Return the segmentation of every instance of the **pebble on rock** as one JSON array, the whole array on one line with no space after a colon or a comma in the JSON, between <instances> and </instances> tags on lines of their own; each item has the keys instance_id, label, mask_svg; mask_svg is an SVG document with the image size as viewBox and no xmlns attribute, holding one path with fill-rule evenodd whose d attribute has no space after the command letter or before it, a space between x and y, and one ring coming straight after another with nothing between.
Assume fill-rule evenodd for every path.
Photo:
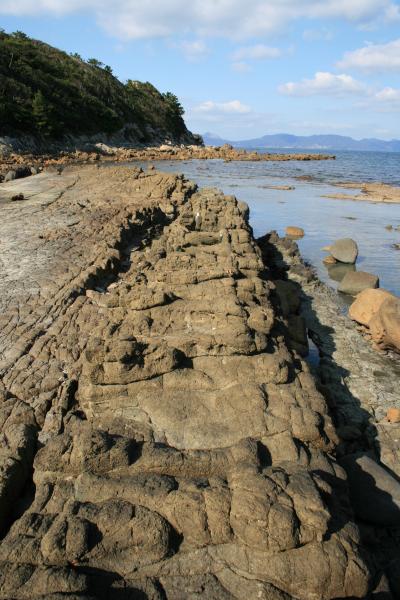
<instances>
[{"instance_id":1,"label":"pebble on rock","mask_svg":"<svg viewBox=\"0 0 400 600\"><path fill-rule=\"evenodd\" d=\"M336 264L337 262L335 258L331 255L327 255L323 260L323 263L329 265Z\"/></svg>"},{"instance_id":2,"label":"pebble on rock","mask_svg":"<svg viewBox=\"0 0 400 600\"><path fill-rule=\"evenodd\" d=\"M396 408L390 408L387 412L387 416L386 414L387 420L391 423L400 423L400 409Z\"/></svg>"}]
</instances>

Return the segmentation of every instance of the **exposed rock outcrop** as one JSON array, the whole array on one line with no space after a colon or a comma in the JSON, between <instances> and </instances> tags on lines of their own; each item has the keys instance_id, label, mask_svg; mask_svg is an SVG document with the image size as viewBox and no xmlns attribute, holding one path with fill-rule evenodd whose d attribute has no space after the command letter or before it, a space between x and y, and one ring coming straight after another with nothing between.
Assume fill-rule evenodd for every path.
<instances>
[{"instance_id":1,"label":"exposed rock outcrop","mask_svg":"<svg viewBox=\"0 0 400 600\"><path fill-rule=\"evenodd\" d=\"M0 206L3 216L2 244L0 347L0 422L3 439L0 503L3 538L0 543L0 599L77 598L221 599L330 600L341 598L366 598L372 587L373 568L361 547L359 531L354 519L345 472L333 458L339 442L324 398L299 353L308 339L291 282L273 284L266 254L255 243L248 222L248 206L215 190L199 190L180 177L135 169L87 169L31 178L24 203L9 203L6 195L20 191L21 182L11 182ZM295 335L288 335L288 322L296 318ZM299 267L298 276L307 277L307 268Z\"/></svg>"}]
</instances>

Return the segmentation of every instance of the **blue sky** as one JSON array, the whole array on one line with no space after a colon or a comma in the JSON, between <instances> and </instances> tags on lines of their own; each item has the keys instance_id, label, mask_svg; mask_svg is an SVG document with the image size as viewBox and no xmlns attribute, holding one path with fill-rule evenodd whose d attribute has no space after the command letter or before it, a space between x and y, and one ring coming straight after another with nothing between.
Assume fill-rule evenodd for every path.
<instances>
[{"instance_id":1,"label":"blue sky","mask_svg":"<svg viewBox=\"0 0 400 600\"><path fill-rule=\"evenodd\" d=\"M150 81L162 91L172 91L178 95L186 111L185 119L190 129L197 132L211 131L229 139L246 139L270 133L287 132L302 135L317 133L335 133L357 137L400 138L400 0L250 0L100 0L0 0L0 26L7 31L19 30L69 52L78 52L85 58L94 57L109 65L121 80L132 79Z\"/></svg>"}]
</instances>

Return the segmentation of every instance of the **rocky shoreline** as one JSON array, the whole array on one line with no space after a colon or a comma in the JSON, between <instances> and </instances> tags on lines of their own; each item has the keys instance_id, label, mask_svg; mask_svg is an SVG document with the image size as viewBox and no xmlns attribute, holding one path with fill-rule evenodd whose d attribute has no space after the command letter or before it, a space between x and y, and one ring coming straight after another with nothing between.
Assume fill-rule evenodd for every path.
<instances>
[{"instance_id":1,"label":"rocky shoreline","mask_svg":"<svg viewBox=\"0 0 400 600\"><path fill-rule=\"evenodd\" d=\"M342 193L325 195L326 198L338 199L356 201L365 201L379 203L387 203L391 204L396 203L400 203L400 188L392 185L381 183L368 183L346 182L341 183L334 183L335 186L348 189L356 189L361 191L354 195Z\"/></svg>"},{"instance_id":2,"label":"rocky shoreline","mask_svg":"<svg viewBox=\"0 0 400 600\"><path fill-rule=\"evenodd\" d=\"M153 147L139 147L135 148L111 147L103 143L89 144L84 150L60 151L49 154L16 153L10 151L0 156L0 182L11 172L15 172L19 169L25 169L25 173L32 169L36 172L48 168L63 168L68 165L79 165L104 162L154 161L173 160L180 161L191 160L205 160L218 159L228 161L300 161L323 160L335 160L333 155L297 153L297 154L261 153L237 149L227 144L220 147L193 145L181 145L177 146L166 144Z\"/></svg>"},{"instance_id":3,"label":"rocky shoreline","mask_svg":"<svg viewBox=\"0 0 400 600\"><path fill-rule=\"evenodd\" d=\"M293 241L272 235L254 241L245 204L214 189L199 190L183 177L150 170L67 166L61 176L50 172L1 185L0 208L2 212L0 294L0 425L2 438L0 484L1 537L0 544L0 599L80 599L141 597L156 600L193 598L291 600L395 597L399 596L399 515L390 505L391 524L362 519L348 476L361 452L395 471L399 448L396 430L382 423L382 397L391 402L398 371L373 352L303 262ZM311 366L305 361L310 335L319 348L320 362ZM378 491L371 486L372 501L383 502ZM24 202L10 202L17 194L23 194ZM395 484L391 504L398 501ZM379 368L390 375L377 376Z\"/></svg>"}]
</instances>

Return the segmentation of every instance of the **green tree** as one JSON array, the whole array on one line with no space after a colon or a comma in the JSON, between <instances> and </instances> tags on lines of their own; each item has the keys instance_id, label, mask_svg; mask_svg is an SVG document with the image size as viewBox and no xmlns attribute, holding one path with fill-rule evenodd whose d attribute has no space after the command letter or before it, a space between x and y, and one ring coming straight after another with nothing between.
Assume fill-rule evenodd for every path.
<instances>
[{"instance_id":1,"label":"green tree","mask_svg":"<svg viewBox=\"0 0 400 600\"><path fill-rule=\"evenodd\" d=\"M53 115L53 107L45 98L42 92L39 90L34 96L32 102L32 113L37 131L43 136L48 137L55 133L55 129Z\"/></svg>"},{"instance_id":2,"label":"green tree","mask_svg":"<svg viewBox=\"0 0 400 600\"><path fill-rule=\"evenodd\" d=\"M163 94L164 101L165 101L172 114L172 115L182 117L185 111L180 102L177 96L171 92L167 92Z\"/></svg>"},{"instance_id":3,"label":"green tree","mask_svg":"<svg viewBox=\"0 0 400 600\"><path fill-rule=\"evenodd\" d=\"M110 74L113 74L112 68L108 65L105 65L104 67L104 71L105 71Z\"/></svg>"},{"instance_id":4,"label":"green tree","mask_svg":"<svg viewBox=\"0 0 400 600\"><path fill-rule=\"evenodd\" d=\"M14 37L21 40L27 40L29 39L27 35L23 32L19 30L18 30L12 33L13 38Z\"/></svg>"},{"instance_id":5,"label":"green tree","mask_svg":"<svg viewBox=\"0 0 400 600\"><path fill-rule=\"evenodd\" d=\"M87 61L87 63L91 65L99 68L103 67L103 63L100 61L94 58L89 58Z\"/></svg>"}]
</instances>

